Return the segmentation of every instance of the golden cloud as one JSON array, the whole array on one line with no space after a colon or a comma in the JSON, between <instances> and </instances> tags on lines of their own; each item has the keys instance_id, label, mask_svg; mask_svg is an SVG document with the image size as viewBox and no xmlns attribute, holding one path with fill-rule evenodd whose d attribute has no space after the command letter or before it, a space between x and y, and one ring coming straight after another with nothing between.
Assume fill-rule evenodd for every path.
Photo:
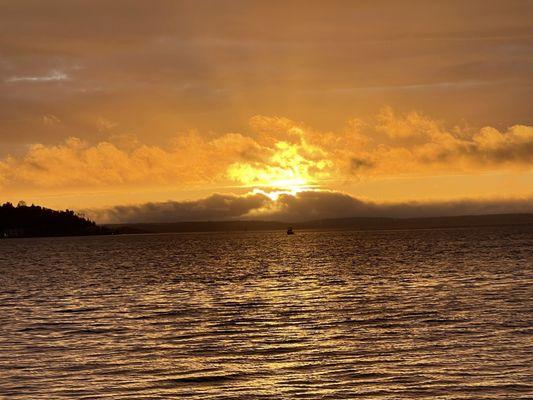
<instances>
[{"instance_id":1,"label":"golden cloud","mask_svg":"<svg viewBox=\"0 0 533 400\"><path fill-rule=\"evenodd\" d=\"M134 138L112 137L107 141L91 144L73 137L58 145L35 144L21 157L7 157L0 161L0 184L4 188L28 187L45 188L99 188L138 185L172 185L178 187L196 183L220 185L234 184L247 187L272 187L303 190L315 186L327 187L330 180L345 181L362 177L440 174L461 172L470 174L513 169L529 170L533 165L533 126L514 125L503 132L493 127L485 127L477 131L456 127L448 129L437 121L416 112L398 115L389 107L370 121L351 120L342 132L321 132L286 118L257 116L250 120L252 134L230 133L218 135L202 135L194 131L177 136L167 147L143 144Z\"/></svg>"}]
</instances>

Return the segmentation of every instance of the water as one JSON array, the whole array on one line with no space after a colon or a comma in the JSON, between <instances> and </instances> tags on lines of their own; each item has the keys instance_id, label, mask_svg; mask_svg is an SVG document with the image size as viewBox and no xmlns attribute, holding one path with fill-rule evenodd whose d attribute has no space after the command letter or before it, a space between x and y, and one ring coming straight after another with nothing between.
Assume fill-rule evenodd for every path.
<instances>
[{"instance_id":1,"label":"water","mask_svg":"<svg viewBox=\"0 0 533 400\"><path fill-rule=\"evenodd\" d=\"M280 232L154 235L0 240L0 398L19 399L103 398L122 399L405 399L409 398L476 399L518 399L532 396L533 227L373 232L298 232L293 237Z\"/></svg>"}]
</instances>

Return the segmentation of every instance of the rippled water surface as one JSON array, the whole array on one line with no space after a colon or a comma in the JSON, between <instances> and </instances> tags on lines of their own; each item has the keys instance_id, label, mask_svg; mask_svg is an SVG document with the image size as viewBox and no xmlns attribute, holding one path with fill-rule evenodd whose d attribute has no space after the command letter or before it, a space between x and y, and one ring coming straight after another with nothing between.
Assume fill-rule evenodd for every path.
<instances>
[{"instance_id":1,"label":"rippled water surface","mask_svg":"<svg viewBox=\"0 0 533 400\"><path fill-rule=\"evenodd\" d=\"M509 399L532 398L533 232L532 227L374 232L298 232L293 237L280 232L256 232L0 240L0 398L27 399L79 398L148 399L396 399L419 398L469 399Z\"/></svg>"}]
</instances>

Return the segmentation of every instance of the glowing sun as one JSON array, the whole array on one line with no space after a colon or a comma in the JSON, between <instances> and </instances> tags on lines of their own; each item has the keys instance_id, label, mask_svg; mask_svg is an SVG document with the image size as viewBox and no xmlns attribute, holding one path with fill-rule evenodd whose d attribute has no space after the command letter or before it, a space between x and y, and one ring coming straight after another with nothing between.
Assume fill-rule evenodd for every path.
<instances>
[{"instance_id":1,"label":"glowing sun","mask_svg":"<svg viewBox=\"0 0 533 400\"><path fill-rule=\"evenodd\" d=\"M313 159L310 155L309 146L304 143L297 144L281 141L275 144L274 150L265 161L239 162L230 165L227 171L228 177L233 180L242 183L243 187L255 188L253 192L260 192L275 200L283 193L293 194L316 187L321 173L328 165L328 161L323 159Z\"/></svg>"}]
</instances>

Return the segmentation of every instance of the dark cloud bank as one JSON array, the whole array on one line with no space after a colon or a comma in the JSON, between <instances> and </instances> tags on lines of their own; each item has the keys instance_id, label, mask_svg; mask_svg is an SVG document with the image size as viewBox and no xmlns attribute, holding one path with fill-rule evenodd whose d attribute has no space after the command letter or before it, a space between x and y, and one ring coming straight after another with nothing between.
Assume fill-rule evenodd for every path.
<instances>
[{"instance_id":1,"label":"dark cloud bank","mask_svg":"<svg viewBox=\"0 0 533 400\"><path fill-rule=\"evenodd\" d=\"M391 217L402 218L469 215L516 213L533 213L533 199L481 200L457 200L446 202L410 202L381 204L363 201L342 193L325 191L307 191L294 195L282 195L275 201L263 194L250 194L241 196L216 194L203 199L193 201L150 203L139 205L117 206L107 209L89 210L85 213L102 223L128 223L233 220L243 219L292 221L296 222L321 219L353 217Z\"/></svg>"}]
</instances>

